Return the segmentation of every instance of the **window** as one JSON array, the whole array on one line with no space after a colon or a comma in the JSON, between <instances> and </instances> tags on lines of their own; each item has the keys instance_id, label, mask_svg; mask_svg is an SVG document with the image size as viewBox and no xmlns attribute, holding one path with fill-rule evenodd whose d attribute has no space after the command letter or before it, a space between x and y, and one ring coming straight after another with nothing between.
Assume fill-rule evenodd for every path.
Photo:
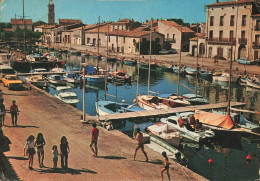
<instances>
[{"instance_id":1,"label":"window","mask_svg":"<svg viewBox=\"0 0 260 181\"><path fill-rule=\"evenodd\" d=\"M230 17L230 26L234 26L234 17L236 16L232 15Z\"/></svg>"},{"instance_id":2,"label":"window","mask_svg":"<svg viewBox=\"0 0 260 181\"><path fill-rule=\"evenodd\" d=\"M223 38L223 31L221 31L223 30L219 31L219 40L222 40Z\"/></svg>"},{"instance_id":3,"label":"window","mask_svg":"<svg viewBox=\"0 0 260 181\"><path fill-rule=\"evenodd\" d=\"M233 30L231 30L230 32L229 39L230 37L230 42L233 38Z\"/></svg>"},{"instance_id":4,"label":"window","mask_svg":"<svg viewBox=\"0 0 260 181\"><path fill-rule=\"evenodd\" d=\"M110 43L110 37L109 35L108 40Z\"/></svg>"},{"instance_id":5,"label":"window","mask_svg":"<svg viewBox=\"0 0 260 181\"><path fill-rule=\"evenodd\" d=\"M260 20L257 20L256 23L256 29L257 31L260 30Z\"/></svg>"},{"instance_id":6,"label":"window","mask_svg":"<svg viewBox=\"0 0 260 181\"><path fill-rule=\"evenodd\" d=\"M246 15L242 15L242 26L246 26Z\"/></svg>"},{"instance_id":7,"label":"window","mask_svg":"<svg viewBox=\"0 0 260 181\"><path fill-rule=\"evenodd\" d=\"M245 39L245 31L241 31L241 39Z\"/></svg>"},{"instance_id":8,"label":"window","mask_svg":"<svg viewBox=\"0 0 260 181\"><path fill-rule=\"evenodd\" d=\"M173 42L175 42L175 34L173 34L172 38L173 36Z\"/></svg>"},{"instance_id":9,"label":"window","mask_svg":"<svg viewBox=\"0 0 260 181\"><path fill-rule=\"evenodd\" d=\"M210 16L210 26L214 26L214 16Z\"/></svg>"},{"instance_id":10,"label":"window","mask_svg":"<svg viewBox=\"0 0 260 181\"><path fill-rule=\"evenodd\" d=\"M169 33L167 33L167 42L169 39Z\"/></svg>"},{"instance_id":11,"label":"window","mask_svg":"<svg viewBox=\"0 0 260 181\"><path fill-rule=\"evenodd\" d=\"M223 57L223 48L219 47L217 49L217 54L219 57Z\"/></svg>"},{"instance_id":12,"label":"window","mask_svg":"<svg viewBox=\"0 0 260 181\"><path fill-rule=\"evenodd\" d=\"M90 38L87 38L87 44L90 43Z\"/></svg>"},{"instance_id":13,"label":"window","mask_svg":"<svg viewBox=\"0 0 260 181\"><path fill-rule=\"evenodd\" d=\"M123 43L125 43L125 37L123 37Z\"/></svg>"},{"instance_id":14,"label":"window","mask_svg":"<svg viewBox=\"0 0 260 181\"><path fill-rule=\"evenodd\" d=\"M224 24L224 16L220 16L220 26L223 26Z\"/></svg>"},{"instance_id":15,"label":"window","mask_svg":"<svg viewBox=\"0 0 260 181\"><path fill-rule=\"evenodd\" d=\"M209 35L209 39L212 40L213 38L213 30L210 30Z\"/></svg>"}]
</instances>

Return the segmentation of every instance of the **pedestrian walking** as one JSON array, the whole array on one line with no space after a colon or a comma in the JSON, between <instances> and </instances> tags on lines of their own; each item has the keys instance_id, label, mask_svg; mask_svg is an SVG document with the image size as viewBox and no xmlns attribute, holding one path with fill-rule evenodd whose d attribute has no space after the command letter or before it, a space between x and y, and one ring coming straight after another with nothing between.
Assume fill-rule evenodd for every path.
<instances>
[{"instance_id":1,"label":"pedestrian walking","mask_svg":"<svg viewBox=\"0 0 260 181\"><path fill-rule=\"evenodd\" d=\"M29 169L32 170L33 168L33 159L35 152L35 147L34 140L36 138L32 135L30 135L26 141L24 148L24 156L27 155L28 155L29 159Z\"/></svg>"},{"instance_id":2,"label":"pedestrian walking","mask_svg":"<svg viewBox=\"0 0 260 181\"><path fill-rule=\"evenodd\" d=\"M38 133L37 137L35 141L35 145L37 148L38 159L39 163L39 167L41 168L45 165L43 165L44 157L44 145L46 144L42 133Z\"/></svg>"},{"instance_id":3,"label":"pedestrian walking","mask_svg":"<svg viewBox=\"0 0 260 181\"><path fill-rule=\"evenodd\" d=\"M146 158L146 162L148 162L148 158L147 154L144 150L143 138L143 134L141 133L140 128L137 128L136 131L137 133L136 138L138 142L137 148L135 149L134 156L133 160L135 160L136 155L138 150L139 150L140 147L141 149L144 154Z\"/></svg>"},{"instance_id":4,"label":"pedestrian walking","mask_svg":"<svg viewBox=\"0 0 260 181\"><path fill-rule=\"evenodd\" d=\"M10 109L12 120L12 122L13 126L17 126L17 115L19 115L18 105L17 107L16 102L14 99L12 102L12 106L11 104Z\"/></svg>"},{"instance_id":5,"label":"pedestrian walking","mask_svg":"<svg viewBox=\"0 0 260 181\"><path fill-rule=\"evenodd\" d=\"M95 127L97 126L96 123L93 123L92 126L93 128L91 134L91 142L89 146L90 146L90 148L94 154L93 155L93 156L97 156L98 154L98 150L97 145L99 133L99 129ZM94 147L93 149L93 145L94 143Z\"/></svg>"},{"instance_id":6,"label":"pedestrian walking","mask_svg":"<svg viewBox=\"0 0 260 181\"><path fill-rule=\"evenodd\" d=\"M68 154L70 151L68 142L66 137L64 135L61 139L60 147L61 163L61 167L67 169L68 169ZM65 166L64 164L65 161Z\"/></svg>"},{"instance_id":7,"label":"pedestrian walking","mask_svg":"<svg viewBox=\"0 0 260 181\"><path fill-rule=\"evenodd\" d=\"M0 102L0 125L3 126L4 126L5 117L6 113L5 105L3 103L3 99L1 99Z\"/></svg>"},{"instance_id":8,"label":"pedestrian walking","mask_svg":"<svg viewBox=\"0 0 260 181\"><path fill-rule=\"evenodd\" d=\"M52 148L53 158L53 168L57 168L58 156L59 155L58 150L56 145L55 144Z\"/></svg>"},{"instance_id":9,"label":"pedestrian walking","mask_svg":"<svg viewBox=\"0 0 260 181\"><path fill-rule=\"evenodd\" d=\"M166 171L168 178L169 181L170 181L169 168L169 162L166 152L162 152L162 156L164 157L164 163L163 161L164 167L161 171L160 174L161 172L161 177L162 181L163 181L163 175L164 171Z\"/></svg>"}]
</instances>

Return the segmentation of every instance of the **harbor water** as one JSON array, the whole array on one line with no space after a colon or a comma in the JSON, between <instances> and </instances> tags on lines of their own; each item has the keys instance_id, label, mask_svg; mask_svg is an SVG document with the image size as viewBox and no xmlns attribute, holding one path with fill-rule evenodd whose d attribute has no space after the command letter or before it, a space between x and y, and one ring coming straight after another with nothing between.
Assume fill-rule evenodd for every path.
<instances>
[{"instance_id":1,"label":"harbor water","mask_svg":"<svg viewBox=\"0 0 260 181\"><path fill-rule=\"evenodd\" d=\"M245 137L225 137L215 140L211 143L203 144L198 144L190 142L182 141L180 149L185 155L189 159L188 168L211 180L258 180L260 173L259 169L260 159L260 154L259 150L260 144L260 139ZM122 102L122 100L131 105L137 94L137 73L138 71L137 66L131 66L125 65L121 62L117 62L117 69L126 71L132 78L132 84L117 85L109 83L107 85L107 94L114 96L106 96L107 100ZM150 84L150 90L156 93L165 94L177 92L178 76L171 71L165 71L165 69L159 67L151 69ZM95 84L87 84L85 96L80 87L71 85L81 101L75 106L81 111L83 107L82 102L84 95L86 101L85 105L87 114L92 115L96 115L95 100L104 100L105 92L105 85ZM260 91L254 90L242 85L232 84L231 93L231 101L246 102L245 109L256 111L260 111ZM228 85L220 84L202 79L198 79L198 90L203 97L209 100L210 103L227 102L228 92ZM75 56L70 57L66 54L61 54L60 59L66 60L65 70L78 69L82 68L82 63L86 63L91 66L95 66L98 64L101 68L105 69L106 61L99 61L95 58L91 56L87 57ZM181 85L183 84L195 91L195 77L191 76L180 76L180 87L179 90L180 94L191 93L188 89ZM138 94L147 94L148 78L148 69L140 69L138 90ZM135 124L141 122L141 120L135 120L134 122L124 121L114 124L114 128L118 129L130 136ZM253 122L258 123L259 119L259 115L253 114L244 114L244 116ZM108 62L108 71L116 71L116 62ZM53 95L56 93L55 87L50 86L45 90ZM251 162L246 165L246 157L249 153L252 158ZM214 160L212 165L207 164L209 159Z\"/></svg>"}]
</instances>

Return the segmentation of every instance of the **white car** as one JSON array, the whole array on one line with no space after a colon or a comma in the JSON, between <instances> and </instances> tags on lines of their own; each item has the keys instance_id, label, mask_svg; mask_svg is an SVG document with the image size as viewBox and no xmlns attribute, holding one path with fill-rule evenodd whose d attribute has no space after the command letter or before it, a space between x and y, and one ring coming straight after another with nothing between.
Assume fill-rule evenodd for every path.
<instances>
[{"instance_id":1,"label":"white car","mask_svg":"<svg viewBox=\"0 0 260 181\"><path fill-rule=\"evenodd\" d=\"M94 46L94 44L92 43L88 43L87 46Z\"/></svg>"}]
</instances>

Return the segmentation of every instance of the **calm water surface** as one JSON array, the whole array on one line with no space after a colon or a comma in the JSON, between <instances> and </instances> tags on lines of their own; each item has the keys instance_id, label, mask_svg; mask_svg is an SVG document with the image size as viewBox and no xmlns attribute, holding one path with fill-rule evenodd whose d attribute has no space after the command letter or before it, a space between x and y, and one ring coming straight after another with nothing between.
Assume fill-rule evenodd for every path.
<instances>
[{"instance_id":1,"label":"calm water surface","mask_svg":"<svg viewBox=\"0 0 260 181\"><path fill-rule=\"evenodd\" d=\"M259 149L259 139L238 137L233 138L222 137L207 145L200 145L183 141L179 149L184 153L189 160L188 168L211 180L258 180L260 172L259 167L260 154ZM114 85L110 83L107 86L107 94L117 96L113 97L107 96L107 100L116 101L120 102L124 99L128 104L132 104L137 92L137 67L124 65L122 63L118 63L118 70L124 70L132 76L133 81L131 85ZM170 72L165 72L160 68L151 70L150 85L150 90L161 94L166 93L175 93L177 90L177 84L178 76ZM232 87L232 93L231 97L232 101L246 102L246 109L260 111L260 91L248 88L249 87L234 84ZM220 85L199 78L198 89L202 95L210 101L210 103L227 102L228 89L227 85ZM86 101L86 113L90 115L96 115L95 102L97 99L104 100L104 85L89 85L86 89L85 99ZM66 70L77 68L81 68L81 62L86 62L91 66L97 66L97 59L90 57L71 56L71 58L67 58L66 54L62 54L62 59L67 60L66 65ZM139 94L147 94L148 69L140 69L139 86ZM118 129L131 135L134 123L128 121L124 121L113 125ZM180 82L195 91L195 78L190 76L181 77ZM78 87L74 87L73 89L77 94L81 102L75 106L82 111L82 90ZM259 116L252 114L244 114L248 119L254 122L259 122ZM116 63L109 63L108 67L109 71L115 71L116 67ZM180 85L180 93L182 94L191 92L186 88ZM250 164L246 164L246 157L249 152L251 154L252 160ZM52 94L56 93L55 88L49 87L47 91ZM210 166L207 162L209 158L213 159L214 164ZM105 62L100 61L99 66L105 69ZM136 120L137 122L141 120Z\"/></svg>"}]
</instances>

